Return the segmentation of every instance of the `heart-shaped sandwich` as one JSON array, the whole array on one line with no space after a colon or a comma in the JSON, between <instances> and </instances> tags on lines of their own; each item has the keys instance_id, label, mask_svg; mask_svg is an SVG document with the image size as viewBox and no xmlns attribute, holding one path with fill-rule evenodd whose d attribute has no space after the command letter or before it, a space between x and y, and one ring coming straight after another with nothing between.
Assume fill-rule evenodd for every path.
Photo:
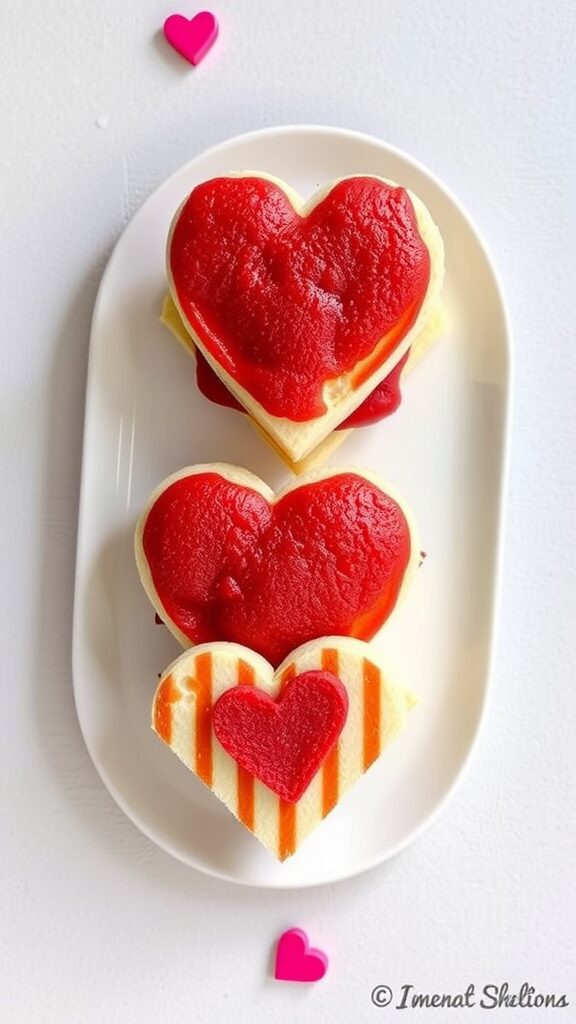
<instances>
[{"instance_id":1,"label":"heart-shaped sandwich","mask_svg":"<svg viewBox=\"0 0 576 1024\"><path fill-rule=\"evenodd\" d=\"M393 611L402 590L418 563L419 545L415 524L407 507L378 477L360 470L337 470L307 475L276 494L258 477L241 468L222 464L210 464L186 468L158 485L137 524L135 550L142 583L158 615L184 647L216 640L238 642L257 651L276 665L300 644L320 636L336 634L371 639Z\"/></svg>"},{"instance_id":2,"label":"heart-shaped sandwich","mask_svg":"<svg viewBox=\"0 0 576 1024\"><path fill-rule=\"evenodd\" d=\"M358 407L395 366L430 319L437 302L443 276L443 247L441 237L425 205L411 192L382 178L367 176L344 178L323 189L306 203L284 183L267 175L252 173L216 178L198 185L178 210L170 228L167 251L167 269L171 295L191 339L235 397L294 464L300 462Z\"/></svg>"},{"instance_id":3,"label":"heart-shaped sandwich","mask_svg":"<svg viewBox=\"0 0 576 1024\"><path fill-rule=\"evenodd\" d=\"M152 728L193 773L194 772L251 832L281 861L295 852L303 840L337 804L348 788L375 762L391 740L402 731L414 699L388 677L370 646L360 641L332 636L313 641L292 652L277 670L258 654L235 643L207 643L181 655L162 675L153 700Z\"/></svg>"},{"instance_id":4,"label":"heart-shaped sandwich","mask_svg":"<svg viewBox=\"0 0 576 1024\"><path fill-rule=\"evenodd\" d=\"M410 348L388 374L353 412L307 456L295 462L273 441L263 428L248 414L249 422L264 438L293 472L299 475L321 466L353 429L369 426L391 415L398 409L402 400L401 387L405 374L409 373L445 330L445 317L443 303L438 301L428 320L412 343ZM197 386L202 395L215 404L244 413L248 412L234 396L195 345L175 305L171 295L167 293L162 304L161 321L181 344L187 353L195 357Z\"/></svg>"}]
</instances>

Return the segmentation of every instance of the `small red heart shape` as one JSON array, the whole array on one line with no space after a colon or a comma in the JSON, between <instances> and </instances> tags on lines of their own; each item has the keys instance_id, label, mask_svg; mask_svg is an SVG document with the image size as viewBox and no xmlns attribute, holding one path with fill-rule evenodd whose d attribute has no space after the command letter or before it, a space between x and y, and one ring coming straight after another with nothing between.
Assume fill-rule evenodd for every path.
<instances>
[{"instance_id":1,"label":"small red heart shape","mask_svg":"<svg viewBox=\"0 0 576 1024\"><path fill-rule=\"evenodd\" d=\"M220 744L241 767L286 801L294 804L300 799L336 742L344 726L348 710L348 695L345 687L339 679L330 672L311 670L298 675L286 683L278 699L274 700L262 690L249 685L239 685L225 691L215 703L212 714L213 730Z\"/></svg>"},{"instance_id":2,"label":"small red heart shape","mask_svg":"<svg viewBox=\"0 0 576 1024\"><path fill-rule=\"evenodd\" d=\"M275 974L275 980L301 982L313 982L321 979L326 973L328 966L328 957L323 951L309 946L307 934L301 929L293 927L282 934L278 942L276 955Z\"/></svg>"},{"instance_id":3,"label":"small red heart shape","mask_svg":"<svg viewBox=\"0 0 576 1024\"><path fill-rule=\"evenodd\" d=\"M165 38L176 51L193 65L199 64L215 42L218 34L218 21L212 12L204 11L199 13L189 20L179 14L173 14L166 19L163 28Z\"/></svg>"}]
</instances>

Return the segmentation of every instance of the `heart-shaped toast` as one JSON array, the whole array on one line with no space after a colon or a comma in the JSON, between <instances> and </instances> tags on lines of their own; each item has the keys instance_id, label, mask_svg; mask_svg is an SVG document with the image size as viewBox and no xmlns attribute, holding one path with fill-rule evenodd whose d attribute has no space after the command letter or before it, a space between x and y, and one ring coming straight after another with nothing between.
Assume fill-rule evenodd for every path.
<instances>
[{"instance_id":1,"label":"heart-shaped toast","mask_svg":"<svg viewBox=\"0 0 576 1024\"><path fill-rule=\"evenodd\" d=\"M153 700L152 728L193 773L194 772L251 832L281 861L295 852L303 840L337 804L348 788L375 762L393 737L403 730L414 698L390 680L369 644L340 637L327 637L308 643L291 653L276 672L259 654L237 644L222 643L204 644L181 655L162 675ZM221 734L227 740L233 731L236 750L241 749L243 729L252 758L241 764L226 751L218 739L217 710L225 700L237 700L238 688L256 687L264 700L282 703L282 694L299 679L311 673L332 678L347 692L347 711L343 725L329 700L318 712L318 691L311 686L298 696L298 720L279 714L285 737L271 743L268 733L262 740L265 749L258 760L257 737L249 714L240 726L223 728ZM277 762L291 744L300 744L300 755L305 742L309 743L316 769L313 775L307 774L304 792L289 801L259 780L246 766L259 767L266 762L269 781L290 777ZM289 768L301 776L302 759L292 757ZM317 754L320 747L323 753L321 765Z\"/></svg>"},{"instance_id":2,"label":"heart-shaped toast","mask_svg":"<svg viewBox=\"0 0 576 1024\"><path fill-rule=\"evenodd\" d=\"M170 227L167 251L167 271L173 300L194 342L229 389L292 461L299 462L359 406L402 357L430 316L440 290L443 274L443 244L438 230L424 204L412 192L373 175L344 178L319 191L306 205L294 191L277 179L254 173L216 178L198 185L181 206Z\"/></svg>"},{"instance_id":3,"label":"heart-shaped toast","mask_svg":"<svg viewBox=\"0 0 576 1024\"><path fill-rule=\"evenodd\" d=\"M288 653L310 639L333 634L371 639L393 611L400 593L418 563L420 549L415 524L407 508L378 477L360 470L336 470L308 475L275 494L262 480L245 470L223 464L209 464L184 469L161 483L152 495L138 523L135 540L136 558L142 582L155 610L184 647L220 639L252 647L276 666Z\"/></svg>"}]
</instances>

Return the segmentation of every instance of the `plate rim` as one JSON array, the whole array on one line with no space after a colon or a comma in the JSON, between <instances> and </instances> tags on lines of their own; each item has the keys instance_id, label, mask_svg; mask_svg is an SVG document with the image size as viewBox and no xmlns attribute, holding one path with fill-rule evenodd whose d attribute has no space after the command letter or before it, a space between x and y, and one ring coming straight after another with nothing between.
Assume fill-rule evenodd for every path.
<instances>
[{"instance_id":1,"label":"plate rim","mask_svg":"<svg viewBox=\"0 0 576 1024\"><path fill-rule=\"evenodd\" d=\"M86 379L82 450L74 578L72 651L72 676L75 711L83 740L93 765L111 797L129 820L149 841L187 867L216 880L252 889L285 891L314 888L345 881L373 870L395 857L433 825L466 777L484 730L491 700L495 657L499 634L507 503L511 449L511 432L515 376L513 337L509 312L501 278L483 234L474 218L453 192L451 188L423 163L404 150L372 134L342 127L310 123L290 123L264 127L228 137L201 150L159 182L134 213L117 237L101 277L91 319ZM471 231L480 249L490 274L502 317L505 360L503 410L499 471L495 480L498 489L497 510L497 526L494 548L494 570L490 586L489 628L484 694L475 732L462 763L442 796L423 819L392 847L343 873L318 880L260 882L254 879L236 877L218 868L210 867L187 858L164 837L153 830L130 806L111 779L92 743L82 709L81 689L78 683L80 651L80 604L83 537L87 498L86 467L90 415L95 390L89 387L95 357L93 340L107 282L113 271L119 244L138 217L161 189L201 159L214 157L239 144L245 144L269 136L288 135L292 133L329 135L370 144L411 165L445 195Z\"/></svg>"}]
</instances>

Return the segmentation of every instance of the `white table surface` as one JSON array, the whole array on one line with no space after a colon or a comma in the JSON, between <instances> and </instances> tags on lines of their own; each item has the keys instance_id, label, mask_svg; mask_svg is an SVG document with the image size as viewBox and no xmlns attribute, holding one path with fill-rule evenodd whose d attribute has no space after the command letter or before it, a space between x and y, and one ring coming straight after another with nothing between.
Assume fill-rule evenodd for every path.
<instances>
[{"instance_id":1,"label":"white table surface","mask_svg":"<svg viewBox=\"0 0 576 1024\"><path fill-rule=\"evenodd\" d=\"M158 32L173 8L167 0L72 2L2 4L0 27L4 56L0 65L2 228L0 285L2 290L1 423L3 481L0 628L2 651L0 902L0 1019L5 1023L112 1024L187 1022L438 1020L575 1020L574 919L576 607L576 252L576 94L574 78L575 10L571 0L412 0L217 0L222 36L196 71L169 51ZM342 125L378 135L422 160L452 187L482 227L503 278L515 332L516 396L500 631L490 718L468 776L442 816L413 847L382 868L340 885L301 893L259 892L211 881L160 852L127 821L102 786L82 744L72 698L70 640L84 392L90 316L101 272L117 237L145 197L166 175L208 145L242 131L290 121ZM413 983L420 991L451 992L506 981L571 996L571 1010L446 1011L378 1011L369 1000L374 985ZM306 989L274 983L269 976L273 941L289 925L300 925L332 956L325 981Z\"/></svg>"}]
</instances>

